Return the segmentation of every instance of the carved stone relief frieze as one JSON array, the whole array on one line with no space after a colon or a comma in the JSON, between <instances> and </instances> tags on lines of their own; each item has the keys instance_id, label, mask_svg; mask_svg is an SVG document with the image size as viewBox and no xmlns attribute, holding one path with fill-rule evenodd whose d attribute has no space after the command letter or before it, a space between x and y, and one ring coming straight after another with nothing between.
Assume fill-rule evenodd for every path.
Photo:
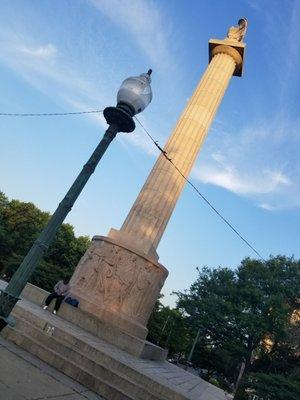
<instances>
[{"instance_id":1,"label":"carved stone relief frieze","mask_svg":"<svg viewBox=\"0 0 300 400\"><path fill-rule=\"evenodd\" d=\"M142 322L149 316L166 276L161 271L157 266L144 258L131 251L108 242L101 242L96 245L92 245L82 258L79 263L71 281L76 296L76 287L80 290L81 295L84 294L100 307L115 312L120 312L132 319L136 319Z\"/></svg>"}]
</instances>

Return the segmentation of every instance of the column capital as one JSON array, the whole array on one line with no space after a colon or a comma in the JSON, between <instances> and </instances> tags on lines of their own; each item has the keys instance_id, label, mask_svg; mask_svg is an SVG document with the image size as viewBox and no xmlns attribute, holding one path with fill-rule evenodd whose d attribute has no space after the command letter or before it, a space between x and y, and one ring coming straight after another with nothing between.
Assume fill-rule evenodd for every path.
<instances>
[{"instance_id":1,"label":"column capital","mask_svg":"<svg viewBox=\"0 0 300 400\"><path fill-rule=\"evenodd\" d=\"M242 76L243 68L244 61L245 43L230 40L226 38L225 40L211 39L209 41L209 61L211 61L214 56L221 53L229 55L233 58L236 64L235 70L233 74L235 76Z\"/></svg>"}]
</instances>

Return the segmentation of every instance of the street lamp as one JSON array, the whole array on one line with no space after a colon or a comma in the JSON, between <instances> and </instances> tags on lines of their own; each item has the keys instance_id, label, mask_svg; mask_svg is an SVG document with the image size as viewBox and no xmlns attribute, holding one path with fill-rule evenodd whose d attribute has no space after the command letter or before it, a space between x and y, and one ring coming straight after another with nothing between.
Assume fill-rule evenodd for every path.
<instances>
[{"instance_id":1,"label":"street lamp","mask_svg":"<svg viewBox=\"0 0 300 400\"><path fill-rule=\"evenodd\" d=\"M109 125L116 125L122 128L117 131L132 132L135 128L135 124L132 117L145 109L152 100L151 79L152 70L150 68L148 72L136 77L132 77L125 79L121 85L117 95L117 107L107 107L104 111L104 117Z\"/></svg>"},{"instance_id":2,"label":"street lamp","mask_svg":"<svg viewBox=\"0 0 300 400\"><path fill-rule=\"evenodd\" d=\"M12 277L4 291L0 291L0 332L8 324L13 325L13 320L10 315L13 308L19 299L21 293L52 241L57 231L72 208L76 200L104 154L109 145L118 132L130 132L134 131L135 127L133 116L144 110L152 100L151 81L151 77L152 70L139 76L127 78L121 85L117 95L117 107L106 107L104 111L104 116L109 126L100 142L67 193L25 257L17 270Z\"/></svg>"}]
</instances>

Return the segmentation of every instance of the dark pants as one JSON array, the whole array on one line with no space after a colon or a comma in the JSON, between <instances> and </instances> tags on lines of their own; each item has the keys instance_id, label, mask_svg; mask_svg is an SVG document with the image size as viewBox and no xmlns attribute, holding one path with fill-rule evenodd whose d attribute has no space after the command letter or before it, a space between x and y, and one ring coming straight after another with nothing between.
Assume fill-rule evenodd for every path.
<instances>
[{"instance_id":1,"label":"dark pants","mask_svg":"<svg viewBox=\"0 0 300 400\"><path fill-rule=\"evenodd\" d=\"M55 292L53 292L46 298L45 303L46 306L49 306L52 301L52 300L56 299L54 310L58 311L60 307L63 300L64 300L65 296L61 295L59 295Z\"/></svg>"}]
</instances>

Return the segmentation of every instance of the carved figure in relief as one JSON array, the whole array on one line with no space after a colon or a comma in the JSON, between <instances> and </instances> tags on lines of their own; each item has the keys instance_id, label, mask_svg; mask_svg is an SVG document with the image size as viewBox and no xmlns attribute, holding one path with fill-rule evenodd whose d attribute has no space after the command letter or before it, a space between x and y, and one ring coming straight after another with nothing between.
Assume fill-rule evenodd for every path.
<instances>
[{"instance_id":1,"label":"carved figure in relief","mask_svg":"<svg viewBox=\"0 0 300 400\"><path fill-rule=\"evenodd\" d=\"M149 298L152 299L152 296L149 296L149 291L155 282L157 278L158 277L152 273L154 273L153 269L153 265L149 262L147 262L145 267L140 274L138 278L138 283L137 287L140 292L140 296L141 300L136 306L134 311L136 316L139 316L144 314L144 309L148 302L149 302Z\"/></svg>"},{"instance_id":2,"label":"carved figure in relief","mask_svg":"<svg viewBox=\"0 0 300 400\"><path fill-rule=\"evenodd\" d=\"M136 270L137 274L136 278L135 283L132 287L130 292L130 296L124 305L123 311L128 314L132 317L138 317L144 314L144 309L148 302L151 288L157 277L153 274L153 266L150 262L142 261Z\"/></svg>"},{"instance_id":3,"label":"carved figure in relief","mask_svg":"<svg viewBox=\"0 0 300 400\"><path fill-rule=\"evenodd\" d=\"M112 275L112 267L116 262L114 259L117 255L118 252L115 246L112 246L110 252L108 252L106 247L101 247L100 249L93 245L85 254L80 261L80 262L73 277L73 282L80 287L85 290L93 293L93 295L97 295L97 291L101 291L102 287L102 282L104 277L108 277Z\"/></svg>"},{"instance_id":4,"label":"carved figure in relief","mask_svg":"<svg viewBox=\"0 0 300 400\"><path fill-rule=\"evenodd\" d=\"M73 278L73 282L83 290L98 298L100 303L115 310L120 309L126 314L132 317L137 317L144 314L149 299L153 290L157 291L157 287L156 283L158 279L160 287L160 279L154 272L152 263L142 259L134 253L111 244L106 244L100 247L95 246L85 253L80 261Z\"/></svg>"},{"instance_id":5,"label":"carved figure in relief","mask_svg":"<svg viewBox=\"0 0 300 400\"><path fill-rule=\"evenodd\" d=\"M80 260L73 275L72 280L72 284L75 285L82 286L86 281L85 275L84 277L83 275L83 269L81 269L86 267L86 264L90 263L93 258L94 250L92 246L89 250L87 250Z\"/></svg>"},{"instance_id":6,"label":"carved figure in relief","mask_svg":"<svg viewBox=\"0 0 300 400\"><path fill-rule=\"evenodd\" d=\"M99 258L98 254L93 251L90 251L85 260L86 268L85 266L86 273L82 276L78 283L82 288L89 292L94 290L96 286L99 276L100 272L99 265Z\"/></svg>"},{"instance_id":7,"label":"carved figure in relief","mask_svg":"<svg viewBox=\"0 0 300 400\"><path fill-rule=\"evenodd\" d=\"M239 25L230 27L227 34L227 39L236 41L241 42L242 42L244 37L246 33L248 23L246 18L241 18L238 22L238 24Z\"/></svg>"},{"instance_id":8,"label":"carved figure in relief","mask_svg":"<svg viewBox=\"0 0 300 400\"><path fill-rule=\"evenodd\" d=\"M138 273L137 268L137 256L134 254L130 254L130 252L127 256L125 263L121 265L117 269L117 274L119 281L122 285L122 289L120 293L120 304L122 304L127 297L128 297L131 292L133 286L135 285L137 273Z\"/></svg>"},{"instance_id":9,"label":"carved figure in relief","mask_svg":"<svg viewBox=\"0 0 300 400\"><path fill-rule=\"evenodd\" d=\"M120 308L128 294L134 282L135 278L135 265L137 257L129 251L122 250L120 253L120 256L114 268L114 274L106 281L106 285L104 285L104 294L103 299L104 303L111 303L112 308Z\"/></svg>"},{"instance_id":10,"label":"carved figure in relief","mask_svg":"<svg viewBox=\"0 0 300 400\"><path fill-rule=\"evenodd\" d=\"M97 283L97 289L102 295L102 301L105 302L109 296L110 289L111 283L114 278L116 271L117 265L120 260L120 253L121 249L116 246L111 246L110 251L101 255L101 275L99 280Z\"/></svg>"}]
</instances>

